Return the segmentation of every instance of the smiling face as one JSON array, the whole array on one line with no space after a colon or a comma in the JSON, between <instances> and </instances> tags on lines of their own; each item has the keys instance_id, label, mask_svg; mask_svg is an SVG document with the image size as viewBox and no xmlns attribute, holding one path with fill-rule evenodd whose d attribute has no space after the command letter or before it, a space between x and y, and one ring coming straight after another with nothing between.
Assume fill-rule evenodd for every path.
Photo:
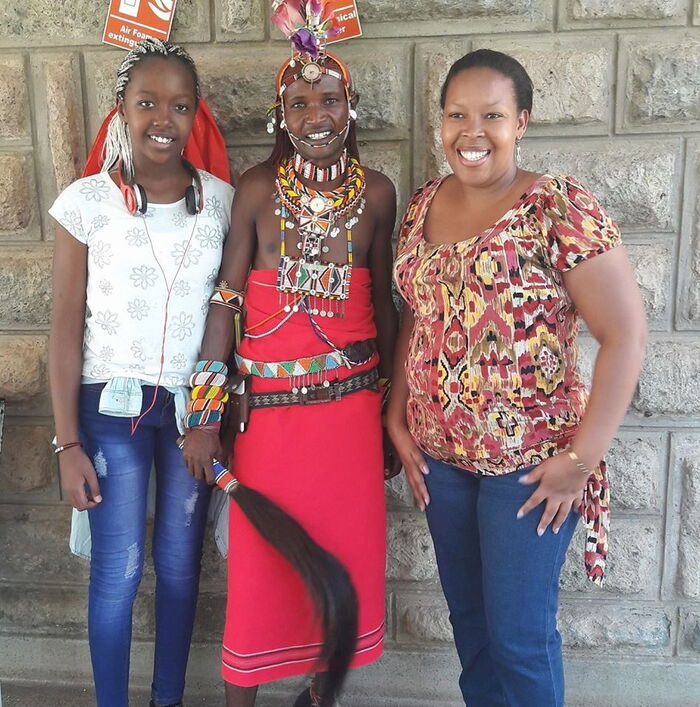
<instances>
[{"instance_id":1,"label":"smiling face","mask_svg":"<svg viewBox=\"0 0 700 707\"><path fill-rule=\"evenodd\" d=\"M131 76L126 88L123 101L119 101L118 110L128 127L131 139L136 170L156 164L165 166L178 161L190 134L195 116L196 98L194 79L190 71L179 60L157 57L148 57L131 68Z\"/></svg>"},{"instance_id":2,"label":"smiling face","mask_svg":"<svg viewBox=\"0 0 700 707\"><path fill-rule=\"evenodd\" d=\"M319 80L311 84L300 78L285 89L283 96L284 104L284 117L294 148L301 156L319 166L324 167L336 162L344 148L349 115L349 107L344 85L338 78L324 74Z\"/></svg>"},{"instance_id":3,"label":"smiling face","mask_svg":"<svg viewBox=\"0 0 700 707\"><path fill-rule=\"evenodd\" d=\"M521 138L526 130L529 116L526 110L518 110L513 82L510 78L490 68L469 68L455 75L450 82L446 94L441 127L441 136L446 157L456 177L465 185L483 187L488 186L515 174L514 150L516 138Z\"/></svg>"}]
</instances>

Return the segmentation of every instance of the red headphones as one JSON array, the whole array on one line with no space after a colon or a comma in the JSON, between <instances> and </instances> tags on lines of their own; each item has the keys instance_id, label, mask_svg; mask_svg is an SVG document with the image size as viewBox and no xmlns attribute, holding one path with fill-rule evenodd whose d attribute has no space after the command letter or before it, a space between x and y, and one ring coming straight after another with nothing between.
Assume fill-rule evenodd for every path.
<instances>
[{"instance_id":1,"label":"red headphones","mask_svg":"<svg viewBox=\"0 0 700 707\"><path fill-rule=\"evenodd\" d=\"M139 183L129 184L125 183L123 175L123 165L120 159L117 165L118 186L123 196L125 204L130 214L146 214L148 206L146 191ZM183 164L192 177L192 184L185 189L185 203L188 214L195 215L202 211L204 203L203 190L199 172L187 161L183 159Z\"/></svg>"}]
</instances>

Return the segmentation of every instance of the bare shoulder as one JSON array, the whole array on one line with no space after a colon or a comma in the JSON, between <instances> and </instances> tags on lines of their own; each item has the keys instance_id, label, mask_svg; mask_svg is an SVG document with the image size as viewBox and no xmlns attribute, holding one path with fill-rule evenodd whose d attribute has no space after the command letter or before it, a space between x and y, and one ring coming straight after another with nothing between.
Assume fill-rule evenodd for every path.
<instances>
[{"instance_id":1,"label":"bare shoulder","mask_svg":"<svg viewBox=\"0 0 700 707\"><path fill-rule=\"evenodd\" d=\"M379 209L388 209L395 208L396 198L396 191L393 183L387 176L380 172L369 168L365 168L366 184L365 197L368 203Z\"/></svg>"},{"instance_id":2,"label":"bare shoulder","mask_svg":"<svg viewBox=\"0 0 700 707\"><path fill-rule=\"evenodd\" d=\"M274 168L270 165L265 163L261 163L247 170L239 179L236 192L236 199L240 202L254 207L262 201L262 199L267 199L274 188L275 176Z\"/></svg>"}]
</instances>

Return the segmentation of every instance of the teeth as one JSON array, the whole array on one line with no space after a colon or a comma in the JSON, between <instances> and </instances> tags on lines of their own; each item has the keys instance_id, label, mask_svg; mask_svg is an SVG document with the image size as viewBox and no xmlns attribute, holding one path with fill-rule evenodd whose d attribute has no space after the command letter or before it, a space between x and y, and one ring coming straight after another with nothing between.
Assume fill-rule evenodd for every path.
<instances>
[{"instance_id":1,"label":"teeth","mask_svg":"<svg viewBox=\"0 0 700 707\"><path fill-rule=\"evenodd\" d=\"M323 139L327 137L331 134L331 131L323 131L325 132L315 133L307 135L307 138L313 140Z\"/></svg>"},{"instance_id":2,"label":"teeth","mask_svg":"<svg viewBox=\"0 0 700 707\"><path fill-rule=\"evenodd\" d=\"M166 137L154 135L150 135L149 138L161 144L167 144L171 143L175 139Z\"/></svg>"},{"instance_id":3,"label":"teeth","mask_svg":"<svg viewBox=\"0 0 700 707\"><path fill-rule=\"evenodd\" d=\"M459 150L459 153L462 158L468 161L477 161L487 156L489 152L488 150L478 151L465 151Z\"/></svg>"}]
</instances>

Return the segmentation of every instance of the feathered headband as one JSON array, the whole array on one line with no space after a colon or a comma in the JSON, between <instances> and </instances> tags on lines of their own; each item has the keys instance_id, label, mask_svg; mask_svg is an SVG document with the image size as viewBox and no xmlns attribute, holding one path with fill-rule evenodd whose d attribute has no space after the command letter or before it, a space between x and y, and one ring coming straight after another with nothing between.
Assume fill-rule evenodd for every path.
<instances>
[{"instance_id":1,"label":"feathered headband","mask_svg":"<svg viewBox=\"0 0 700 707\"><path fill-rule=\"evenodd\" d=\"M337 36L341 29L335 18L335 9L329 0L273 0L272 22L292 43L292 56L279 70L276 84L278 97L282 94L287 86L300 78L312 83L320 79L322 75L329 74L341 80L351 93L351 80L348 68L340 59L326 51L327 40ZM328 57L339 67L340 72L325 66ZM298 62L300 69L283 79L288 67L295 68Z\"/></svg>"}]
</instances>

